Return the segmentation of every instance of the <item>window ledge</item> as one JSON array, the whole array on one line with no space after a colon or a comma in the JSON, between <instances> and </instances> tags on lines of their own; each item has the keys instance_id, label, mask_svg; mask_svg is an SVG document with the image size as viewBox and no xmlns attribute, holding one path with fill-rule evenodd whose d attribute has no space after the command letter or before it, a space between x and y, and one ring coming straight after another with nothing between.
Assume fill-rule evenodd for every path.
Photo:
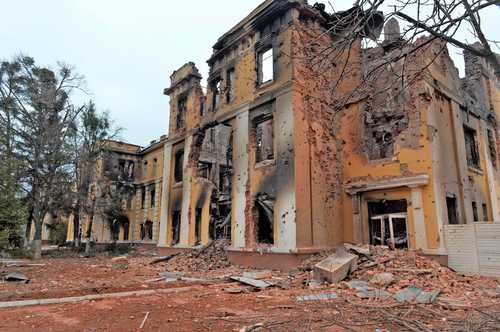
<instances>
[{"instance_id":1,"label":"window ledge","mask_svg":"<svg viewBox=\"0 0 500 332\"><path fill-rule=\"evenodd\" d=\"M173 188L179 188L183 186L183 182L177 182L173 184Z\"/></svg>"},{"instance_id":2,"label":"window ledge","mask_svg":"<svg viewBox=\"0 0 500 332\"><path fill-rule=\"evenodd\" d=\"M483 171L482 170L482 169L472 166L468 166L468 169L469 171L479 175L484 175Z\"/></svg>"},{"instance_id":3,"label":"window ledge","mask_svg":"<svg viewBox=\"0 0 500 332\"><path fill-rule=\"evenodd\" d=\"M259 162L255 164L255 169L257 169L271 166L275 166L276 164L276 160L274 159L272 160L266 160Z\"/></svg>"},{"instance_id":4,"label":"window ledge","mask_svg":"<svg viewBox=\"0 0 500 332\"><path fill-rule=\"evenodd\" d=\"M272 85L275 81L274 79L272 80L261 83L258 84L257 88L258 90L266 88Z\"/></svg>"}]
</instances>

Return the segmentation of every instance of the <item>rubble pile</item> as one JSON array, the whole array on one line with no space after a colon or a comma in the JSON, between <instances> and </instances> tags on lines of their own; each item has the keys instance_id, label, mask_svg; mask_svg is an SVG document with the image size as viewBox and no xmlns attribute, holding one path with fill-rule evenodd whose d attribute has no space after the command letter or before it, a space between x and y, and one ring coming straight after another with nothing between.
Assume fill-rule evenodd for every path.
<instances>
[{"instance_id":1,"label":"rubble pile","mask_svg":"<svg viewBox=\"0 0 500 332\"><path fill-rule=\"evenodd\" d=\"M478 276L465 276L456 273L452 270L443 266L436 261L420 255L416 252L399 250L391 251L383 247L372 247L370 250L373 261L361 258L358 269L351 274L350 278L367 281L376 286L383 288L393 294L411 286L415 286L419 288L427 291L440 293L440 298L444 297L469 302L480 298L489 292L493 296L500 296L497 292L492 293L487 290L497 289L497 286L492 279ZM482 284L484 289L478 289L477 284Z\"/></svg>"},{"instance_id":2,"label":"rubble pile","mask_svg":"<svg viewBox=\"0 0 500 332\"><path fill-rule=\"evenodd\" d=\"M166 266L168 271L185 272L207 272L226 268L231 266L225 249L229 246L227 240L216 240L206 247L199 250L187 252L176 256L169 260Z\"/></svg>"}]
</instances>

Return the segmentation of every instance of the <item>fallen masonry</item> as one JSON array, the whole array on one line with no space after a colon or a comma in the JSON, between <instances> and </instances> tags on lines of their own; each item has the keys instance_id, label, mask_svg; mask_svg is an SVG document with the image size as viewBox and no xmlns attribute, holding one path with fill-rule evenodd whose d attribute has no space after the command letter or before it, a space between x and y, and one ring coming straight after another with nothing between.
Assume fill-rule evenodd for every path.
<instances>
[{"instance_id":1,"label":"fallen masonry","mask_svg":"<svg viewBox=\"0 0 500 332\"><path fill-rule=\"evenodd\" d=\"M290 272L248 269L228 264L224 255L225 241L219 241L204 250L191 250L176 255L174 259L150 265L157 258L134 253L116 258L104 256L94 260L90 259L83 264L80 260L62 259L42 261L46 266L4 267L0 272L4 276L15 268L31 279L29 284L7 282L0 285L0 306L7 308L28 304L34 313L40 304L79 303L79 307L92 312L89 301L102 301L104 307L109 299L118 298L111 306L130 306L137 301L149 304L147 309L136 315L138 328L149 311L144 328L148 330L154 324L167 324L169 319L180 324L201 324L191 327L195 330L207 326L212 329L235 330L253 326L279 327L288 330L316 330L327 325L348 326L347 330L364 331L360 326L365 326L371 331L378 329L396 331L400 330L421 331L455 331L465 320L470 324L482 324L482 331L497 331L499 326L497 318L500 314L500 290L497 279L475 276L461 275L413 251L391 250L387 247L360 247L348 245L313 256L302 264L301 268ZM348 272L343 279L337 282L315 280L315 267L326 259L338 262L338 257L349 257L354 254L356 263L345 269L345 264L330 264ZM100 289L98 279L106 273L106 281L117 287L124 282L125 289ZM57 297L43 289L48 285L66 290ZM8 324L10 317L16 317L14 312L0 310L0 319ZM88 289L78 289L83 280L96 283ZM183 311L168 319L168 312L174 312L179 305ZM169 305L168 311L154 311L159 305ZM126 269L112 268L118 263L127 265ZM198 318L189 322L182 320L191 315ZM31 297L21 295L23 290L30 290ZM62 273L48 274L47 268ZM162 293L169 297L161 303ZM305 321L313 321L310 326L303 325ZM126 284L131 280L136 280L136 284ZM177 294L177 290L182 290L182 296Z\"/></svg>"}]
</instances>

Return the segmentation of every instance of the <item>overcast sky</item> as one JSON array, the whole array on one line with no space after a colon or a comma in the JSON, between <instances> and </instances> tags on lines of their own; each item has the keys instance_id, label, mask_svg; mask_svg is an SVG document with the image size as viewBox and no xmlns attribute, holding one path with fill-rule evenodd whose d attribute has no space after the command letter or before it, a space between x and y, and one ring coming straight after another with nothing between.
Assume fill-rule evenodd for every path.
<instances>
[{"instance_id":1,"label":"overcast sky","mask_svg":"<svg viewBox=\"0 0 500 332\"><path fill-rule=\"evenodd\" d=\"M7 59L22 52L35 58L38 64L54 66L58 60L73 65L86 77L88 90L100 109L109 111L116 124L125 129L121 136L126 141L144 146L167 132L168 118L168 97L163 95L163 89L168 86L170 74L187 61L194 61L206 79L208 69L206 61L211 55L213 45L219 36L229 29L259 4L263 0L219 0L215 1L197 0L184 1L142 0L0 0L1 15L0 34L0 58ZM499 29L497 11L486 25L497 37ZM348 7L352 0L333 1L337 7Z\"/></svg>"}]
</instances>

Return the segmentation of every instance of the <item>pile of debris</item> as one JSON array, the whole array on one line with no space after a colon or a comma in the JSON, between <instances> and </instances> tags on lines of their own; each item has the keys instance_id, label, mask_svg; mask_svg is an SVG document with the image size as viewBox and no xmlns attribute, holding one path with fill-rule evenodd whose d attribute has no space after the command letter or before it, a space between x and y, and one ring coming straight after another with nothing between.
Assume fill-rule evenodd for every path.
<instances>
[{"instance_id":1,"label":"pile of debris","mask_svg":"<svg viewBox=\"0 0 500 332\"><path fill-rule=\"evenodd\" d=\"M477 276L463 276L429 258L425 257L414 251L390 250L386 247L355 246L347 244L336 249L334 253L325 258L325 253L314 256L303 264L302 269L306 271L311 271L313 278L316 282L327 282L333 284L338 284L351 291L358 298L365 299L429 304L438 301L442 304L451 307L469 306L474 303L489 298L493 301L500 297L500 290L493 279ZM350 281L342 283L345 279ZM481 288L476 287L481 284Z\"/></svg>"},{"instance_id":2,"label":"pile of debris","mask_svg":"<svg viewBox=\"0 0 500 332\"><path fill-rule=\"evenodd\" d=\"M225 249L229 246L227 240L218 240L212 242L208 245L198 250L183 253L176 255L170 259L168 261L166 266L168 271L183 272L207 272L226 268L231 266Z\"/></svg>"}]
</instances>

